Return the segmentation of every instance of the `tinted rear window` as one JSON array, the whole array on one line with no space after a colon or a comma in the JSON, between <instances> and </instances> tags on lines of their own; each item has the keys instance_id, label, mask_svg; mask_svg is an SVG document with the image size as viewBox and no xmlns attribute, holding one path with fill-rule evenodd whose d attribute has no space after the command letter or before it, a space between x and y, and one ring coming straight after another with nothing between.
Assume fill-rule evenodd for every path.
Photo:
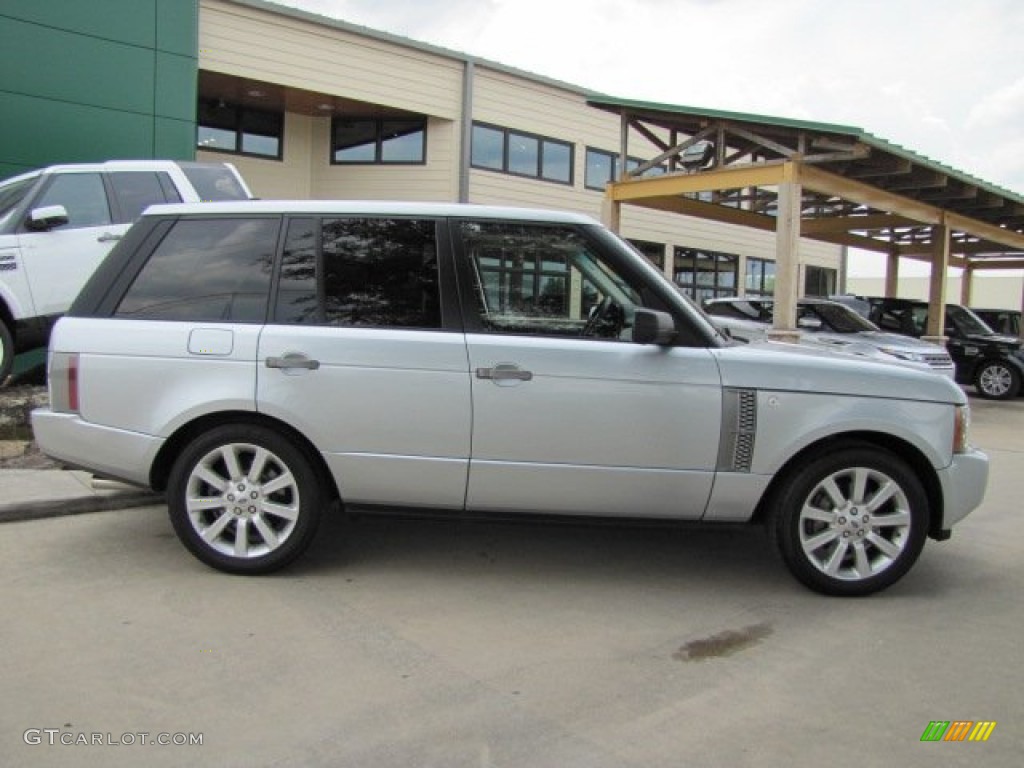
<instances>
[{"instance_id":1,"label":"tinted rear window","mask_svg":"<svg viewBox=\"0 0 1024 768\"><path fill-rule=\"evenodd\" d=\"M181 164L181 168L202 201L225 201L250 199L245 191L229 168L221 165L211 164Z\"/></svg>"},{"instance_id":2,"label":"tinted rear window","mask_svg":"<svg viewBox=\"0 0 1024 768\"><path fill-rule=\"evenodd\" d=\"M177 222L155 250L132 284L115 312L117 316L143 319L220 322L262 323L265 318L279 219L248 218L182 220Z\"/></svg>"}]
</instances>

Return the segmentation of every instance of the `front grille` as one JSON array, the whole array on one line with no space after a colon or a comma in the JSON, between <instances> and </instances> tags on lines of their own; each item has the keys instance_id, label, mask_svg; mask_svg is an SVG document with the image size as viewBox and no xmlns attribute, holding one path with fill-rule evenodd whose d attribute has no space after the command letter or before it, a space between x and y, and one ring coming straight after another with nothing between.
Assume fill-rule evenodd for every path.
<instances>
[{"instance_id":1,"label":"front grille","mask_svg":"<svg viewBox=\"0 0 1024 768\"><path fill-rule=\"evenodd\" d=\"M930 366L947 368L952 366L952 358L947 354L928 354L924 356L924 361Z\"/></svg>"}]
</instances>

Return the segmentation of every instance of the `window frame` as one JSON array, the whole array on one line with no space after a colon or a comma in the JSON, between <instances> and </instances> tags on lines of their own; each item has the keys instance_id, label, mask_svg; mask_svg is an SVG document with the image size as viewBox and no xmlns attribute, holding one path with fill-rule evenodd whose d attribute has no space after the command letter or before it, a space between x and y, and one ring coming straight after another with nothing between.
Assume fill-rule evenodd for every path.
<instances>
[{"instance_id":1,"label":"window frame","mask_svg":"<svg viewBox=\"0 0 1024 768\"><path fill-rule=\"evenodd\" d=\"M774 298L774 286L776 277L775 268L776 262L771 259L765 259L757 257L746 257L744 272L744 296L763 298ZM765 289L768 265L772 265L773 270L771 276L772 286L770 290ZM755 273L751 273L751 267L758 267ZM751 281L758 283L756 287L751 287Z\"/></svg>"},{"instance_id":2,"label":"window frame","mask_svg":"<svg viewBox=\"0 0 1024 768\"><path fill-rule=\"evenodd\" d=\"M681 246L675 246L673 253L672 281L689 297L701 307L706 299L737 296L739 281L739 255L735 254ZM679 280L681 260L690 259L692 279L685 282ZM698 272L696 268L697 258L708 258L716 265L716 270ZM699 283L698 274L710 274L714 276L710 285ZM720 277L723 273L732 275L732 286L721 284ZM732 270L722 270L718 265L732 263ZM709 291L710 295L702 295Z\"/></svg>"},{"instance_id":3,"label":"window frame","mask_svg":"<svg viewBox=\"0 0 1024 768\"><path fill-rule=\"evenodd\" d=\"M229 128L204 124L201 110L197 110L196 123L196 136L195 145L197 150L269 160L284 161L285 125L285 114L283 110L272 110L249 107L231 103L220 104L207 99L205 103L211 103L218 109L231 110L233 128ZM245 116L251 114L263 117L272 116L277 124L277 154L247 151L243 151L245 132ZM199 140L200 129L205 128L234 132L235 140L233 148L202 145ZM262 136L264 134L250 134Z\"/></svg>"},{"instance_id":4,"label":"window frame","mask_svg":"<svg viewBox=\"0 0 1024 768\"><path fill-rule=\"evenodd\" d=\"M330 125L329 162L331 166L373 166L377 165L392 166L426 165L428 153L428 117L421 115L412 115L380 117L362 116L336 116L332 117ZM391 122L416 122L422 125L421 160L384 160L385 139L384 132L384 124ZM374 139L374 160L340 160L336 158L336 127L340 122L353 123L373 123Z\"/></svg>"},{"instance_id":5,"label":"window frame","mask_svg":"<svg viewBox=\"0 0 1024 768\"><path fill-rule=\"evenodd\" d=\"M474 159L471 144L470 157L470 168L504 174L571 187L575 185L575 143L527 131L479 121L472 121L472 129L480 128L500 133L502 137L502 153L501 168L479 164ZM513 136L537 141L536 162L536 172L532 174L510 169L511 153L511 142ZM545 149L548 145L567 149L569 163L567 180L544 174Z\"/></svg>"},{"instance_id":6,"label":"window frame","mask_svg":"<svg viewBox=\"0 0 1024 768\"><path fill-rule=\"evenodd\" d=\"M603 192L607 183L617 180L619 175L619 153L594 147L589 146L585 147L584 177L584 188L588 190ZM588 183L586 171L589 166L589 157L592 153L609 159L611 163L611 177L599 185ZM648 177L667 174L668 169L665 163L652 167L641 176ZM627 158L627 171L637 167L647 161L629 154Z\"/></svg>"}]
</instances>

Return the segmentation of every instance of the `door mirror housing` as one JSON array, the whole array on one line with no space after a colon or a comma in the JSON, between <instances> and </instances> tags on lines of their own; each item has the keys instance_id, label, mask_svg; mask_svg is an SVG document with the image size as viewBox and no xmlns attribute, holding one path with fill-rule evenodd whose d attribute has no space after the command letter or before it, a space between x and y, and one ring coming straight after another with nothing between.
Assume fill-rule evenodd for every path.
<instances>
[{"instance_id":1,"label":"door mirror housing","mask_svg":"<svg viewBox=\"0 0 1024 768\"><path fill-rule=\"evenodd\" d=\"M47 231L66 224L69 222L69 217L65 207L62 205L53 205L36 208L31 210L26 225L31 231Z\"/></svg>"},{"instance_id":2,"label":"door mirror housing","mask_svg":"<svg viewBox=\"0 0 1024 768\"><path fill-rule=\"evenodd\" d=\"M660 311L641 308L637 308L634 313L632 339L637 344L655 344L664 346L669 344L676 338L676 331L674 319L670 314Z\"/></svg>"}]
</instances>

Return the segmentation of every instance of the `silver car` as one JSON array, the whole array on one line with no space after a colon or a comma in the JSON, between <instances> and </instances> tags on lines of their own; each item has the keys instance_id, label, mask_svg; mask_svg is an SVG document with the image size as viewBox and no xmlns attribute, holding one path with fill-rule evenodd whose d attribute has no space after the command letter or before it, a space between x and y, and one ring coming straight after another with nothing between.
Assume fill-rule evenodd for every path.
<instances>
[{"instance_id":1,"label":"silver car","mask_svg":"<svg viewBox=\"0 0 1024 768\"><path fill-rule=\"evenodd\" d=\"M988 459L969 445L967 398L950 380L924 372L795 347L784 353L731 344L644 259L588 216L532 210L412 203L263 201L151 207L110 255L54 330L49 355L51 406L32 415L37 439L46 454L103 475L166 491L172 524L184 545L206 564L234 573L264 573L286 565L305 550L327 510L423 507L464 513L543 514L765 525L787 566L802 583L827 594L862 595L887 587L908 572L929 536L940 540L982 500Z\"/></svg>"},{"instance_id":2,"label":"silver car","mask_svg":"<svg viewBox=\"0 0 1024 768\"><path fill-rule=\"evenodd\" d=\"M802 343L869 358L913 364L951 378L955 378L955 366L949 353L941 346L915 338L883 331L852 309L837 302L809 297L798 300L797 326ZM773 320L774 300L766 298L719 298L705 302L704 308L719 327L728 329L731 336L740 341L749 342L764 340Z\"/></svg>"}]
</instances>

